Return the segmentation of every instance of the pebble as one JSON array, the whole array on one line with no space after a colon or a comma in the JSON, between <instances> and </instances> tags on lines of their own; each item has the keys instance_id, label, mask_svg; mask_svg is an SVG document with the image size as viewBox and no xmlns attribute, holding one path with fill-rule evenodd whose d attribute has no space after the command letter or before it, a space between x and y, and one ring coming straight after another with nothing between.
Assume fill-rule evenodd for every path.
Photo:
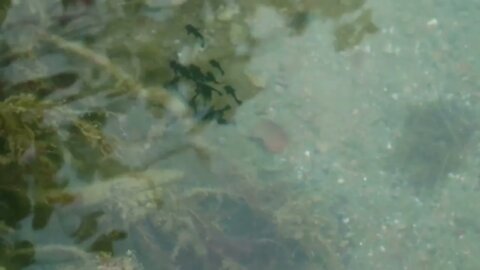
<instances>
[{"instance_id":1,"label":"pebble","mask_svg":"<svg viewBox=\"0 0 480 270\"><path fill-rule=\"evenodd\" d=\"M283 152L289 143L289 137L286 131L280 125L270 120L263 119L265 120L261 120L256 124L251 136L255 140L259 142L264 148L268 152L275 154L279 154Z\"/></svg>"},{"instance_id":2,"label":"pebble","mask_svg":"<svg viewBox=\"0 0 480 270\"><path fill-rule=\"evenodd\" d=\"M434 27L438 26L438 22L436 18L432 18L432 19L428 21L426 25L428 26L426 27L432 28L436 28Z\"/></svg>"}]
</instances>

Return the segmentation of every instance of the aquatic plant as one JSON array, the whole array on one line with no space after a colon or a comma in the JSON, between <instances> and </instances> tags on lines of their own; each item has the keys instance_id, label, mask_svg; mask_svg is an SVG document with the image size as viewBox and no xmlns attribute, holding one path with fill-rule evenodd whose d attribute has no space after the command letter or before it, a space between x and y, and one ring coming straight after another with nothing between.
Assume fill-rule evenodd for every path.
<instances>
[{"instance_id":1,"label":"aquatic plant","mask_svg":"<svg viewBox=\"0 0 480 270\"><path fill-rule=\"evenodd\" d=\"M91 265L90 251L106 261L126 252L117 246L135 250L138 258L147 265L163 265L165 269L342 269L335 226L328 221L328 211L317 207L323 203L312 195L291 193L292 185L283 181L268 185L259 177L236 176L234 187L230 182L185 180L185 173L164 161L190 149L202 159L209 159L209 149L195 136L212 123L223 125L231 123L236 110L258 91L243 74L231 74L228 63L243 64L249 59L235 54L224 20L209 24L197 15L201 1L176 7L182 15L164 24L144 18L150 7L145 1L122 1L122 6L113 1L104 1L105 21L95 20L98 25L85 24L81 17L91 15L94 1L62 1L65 17L50 16L42 9L50 23L34 29L30 44L17 50L12 44L2 44L6 51L0 56L2 68L18 75L15 80L4 71L0 84L0 236L0 266L18 270L32 263L35 253L47 261L64 255L73 261L80 259L82 265ZM24 241L22 231L34 230L38 233L47 228L54 213L61 221L65 235L51 235L60 242L56 247ZM131 107L140 108L141 121L131 118ZM128 123L145 121L143 128L129 128ZM242 9L251 11L254 7L251 2L241 2ZM289 1L271 2L272 6L287 6ZM23 68L25 63L39 66L38 70ZM129 152L139 153L131 159L125 157ZM32 214L31 226L24 221ZM271 199L272 189L278 197ZM75 9L86 9L85 15ZM16 22L19 28L26 22ZM254 43L249 36L244 41Z\"/></svg>"}]
</instances>

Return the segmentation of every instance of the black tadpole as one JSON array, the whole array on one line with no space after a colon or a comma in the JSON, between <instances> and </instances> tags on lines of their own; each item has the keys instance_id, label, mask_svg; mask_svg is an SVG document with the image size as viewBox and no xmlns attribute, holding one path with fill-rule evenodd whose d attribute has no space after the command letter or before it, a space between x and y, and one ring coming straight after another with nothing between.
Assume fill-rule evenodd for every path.
<instances>
[{"instance_id":1,"label":"black tadpole","mask_svg":"<svg viewBox=\"0 0 480 270\"><path fill-rule=\"evenodd\" d=\"M202 47L206 46L205 45L205 41L203 36L198 29L193 26L194 25L188 24L185 26L185 30L186 30L188 35L192 35L196 38L200 40L201 42Z\"/></svg>"},{"instance_id":2,"label":"black tadpole","mask_svg":"<svg viewBox=\"0 0 480 270\"><path fill-rule=\"evenodd\" d=\"M170 68L172 69L175 75L175 77L179 77L181 76L188 79L191 79L192 77L190 70L186 67L174 60L171 60L169 63Z\"/></svg>"},{"instance_id":3,"label":"black tadpole","mask_svg":"<svg viewBox=\"0 0 480 270\"><path fill-rule=\"evenodd\" d=\"M223 118L225 111L231 109L231 106L227 104L226 106L221 109L217 110L212 106L210 106L208 110L201 118L202 121L207 121L216 120L218 124L227 124L228 122Z\"/></svg>"},{"instance_id":4,"label":"black tadpole","mask_svg":"<svg viewBox=\"0 0 480 270\"><path fill-rule=\"evenodd\" d=\"M199 82L197 82L196 85L195 92L203 97L204 100L209 101L212 99L212 93L215 92L219 95L222 96L223 94L219 91L211 86L207 84Z\"/></svg>"},{"instance_id":5,"label":"black tadpole","mask_svg":"<svg viewBox=\"0 0 480 270\"><path fill-rule=\"evenodd\" d=\"M204 77L207 82L211 82L214 83L219 84L219 83L216 79L214 75L210 72L206 72L205 77Z\"/></svg>"},{"instance_id":6,"label":"black tadpole","mask_svg":"<svg viewBox=\"0 0 480 270\"><path fill-rule=\"evenodd\" d=\"M241 105L242 103L242 101L238 99L235 93L237 91L234 88L228 85L224 86L225 91L227 94L232 96L238 105Z\"/></svg>"},{"instance_id":7,"label":"black tadpole","mask_svg":"<svg viewBox=\"0 0 480 270\"><path fill-rule=\"evenodd\" d=\"M226 74L225 73L221 66L220 67L220 63L213 59L212 58L209 62L210 65L215 68L219 70L222 75Z\"/></svg>"},{"instance_id":8,"label":"black tadpole","mask_svg":"<svg viewBox=\"0 0 480 270\"><path fill-rule=\"evenodd\" d=\"M206 77L201 70L200 67L196 66L197 65L190 64L188 68L189 72L190 70L191 79L195 82L204 82L206 79Z\"/></svg>"}]
</instances>

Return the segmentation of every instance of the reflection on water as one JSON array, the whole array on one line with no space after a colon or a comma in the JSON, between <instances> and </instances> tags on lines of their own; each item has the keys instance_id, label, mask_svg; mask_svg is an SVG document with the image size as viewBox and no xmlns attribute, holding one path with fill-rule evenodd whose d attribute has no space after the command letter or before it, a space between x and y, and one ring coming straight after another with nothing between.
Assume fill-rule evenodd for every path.
<instances>
[{"instance_id":1,"label":"reflection on water","mask_svg":"<svg viewBox=\"0 0 480 270\"><path fill-rule=\"evenodd\" d=\"M431 74L451 71L439 68L438 58L444 51L436 52L424 78L410 70L431 60L417 60L419 51L430 43L402 47L415 53L399 60L400 49L389 43L383 52L377 42L388 42L395 31L378 23L388 8L361 0L337 1L266 1L120 0L54 0L38 1L2 1L0 13L0 269L380 269L431 268L440 269L449 263L439 246L444 238L476 233L480 225L465 214L453 217L454 229L439 226L447 219L439 206L471 196L436 196L453 185L464 168L476 166L469 148L478 139L474 117L477 112L471 94L461 89L445 98ZM460 85L471 85L475 81L468 64L462 63ZM420 234L433 244L418 248L418 254L409 253L417 240ZM410 93L422 86L436 93ZM451 263L457 265L476 265L472 259ZM425 32L439 26L428 21ZM476 249L458 244L464 253ZM395 63L390 73L383 71L391 63ZM410 73L411 82L399 81ZM469 189L468 180L461 189ZM472 176L477 171L465 169Z\"/></svg>"}]
</instances>

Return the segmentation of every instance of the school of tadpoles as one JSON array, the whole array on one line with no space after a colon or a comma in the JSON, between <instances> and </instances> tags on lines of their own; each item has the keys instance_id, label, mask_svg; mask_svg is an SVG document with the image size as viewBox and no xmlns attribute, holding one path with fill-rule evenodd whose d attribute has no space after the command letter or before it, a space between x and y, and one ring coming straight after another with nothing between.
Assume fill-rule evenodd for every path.
<instances>
[{"instance_id":1,"label":"school of tadpoles","mask_svg":"<svg viewBox=\"0 0 480 270\"><path fill-rule=\"evenodd\" d=\"M174 90L178 88L178 84L182 79L193 83L194 87L194 94L190 97L184 97L187 101L188 105L192 110L198 121L215 121L219 124L229 124L224 116L226 111L230 110L232 106L228 104L221 108L217 108L212 104L212 100L215 95L221 96L225 95L230 96L237 105L241 105L242 101L238 98L236 89L229 85L221 83L215 76L224 76L225 72L218 61L212 59L207 63L214 69L210 70L202 70L199 66L192 64L184 65L175 60L170 60L169 66L175 76L167 84L167 89ZM205 40L198 29L189 24L184 27L188 35L192 35L201 42L201 46L205 47Z\"/></svg>"}]
</instances>

